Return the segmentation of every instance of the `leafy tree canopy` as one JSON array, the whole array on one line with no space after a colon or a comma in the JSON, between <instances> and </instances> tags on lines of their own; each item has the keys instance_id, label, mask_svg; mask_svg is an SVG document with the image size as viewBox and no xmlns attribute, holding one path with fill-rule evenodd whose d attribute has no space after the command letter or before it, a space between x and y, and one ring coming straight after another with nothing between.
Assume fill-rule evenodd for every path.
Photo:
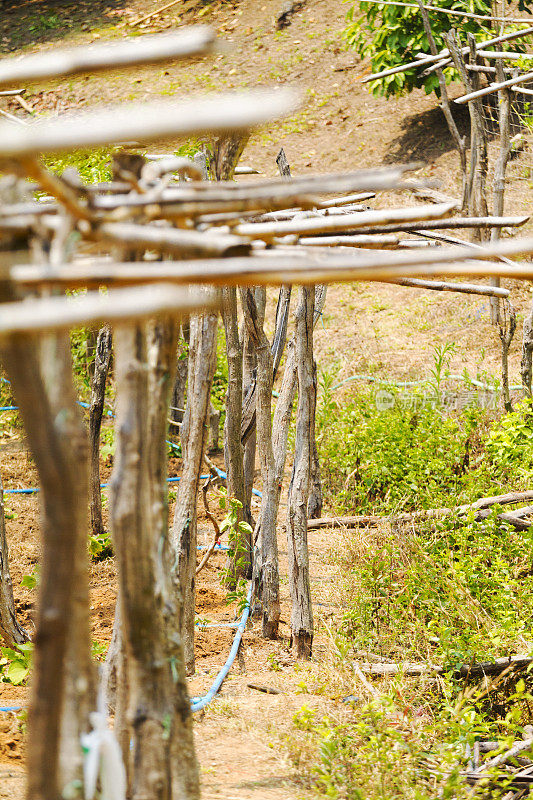
<instances>
[{"instance_id":1,"label":"leafy tree canopy","mask_svg":"<svg viewBox=\"0 0 533 800\"><path fill-rule=\"evenodd\" d=\"M363 57L370 57L372 72L376 73L415 60L418 53L429 53L430 49L418 8L361 2L351 8L347 15L348 25L344 34L349 44ZM433 11L428 11L434 37L438 49L445 47L444 34L452 28L456 30L461 40L466 40L467 32L472 32L478 41L497 37L499 30L497 23L491 23ZM438 80L435 72L423 77L423 69L414 69L379 79L369 84L372 94L394 97L410 92L415 88L423 88L427 94L439 93ZM490 0L431 0L431 5L454 10L490 16L493 12ZM511 41L506 49L523 52L525 39ZM531 4L531 0L520 0L518 9L525 11ZM450 67L446 72L448 83L455 78L455 71ZM506 26L505 33L510 32L514 28Z\"/></svg>"}]
</instances>

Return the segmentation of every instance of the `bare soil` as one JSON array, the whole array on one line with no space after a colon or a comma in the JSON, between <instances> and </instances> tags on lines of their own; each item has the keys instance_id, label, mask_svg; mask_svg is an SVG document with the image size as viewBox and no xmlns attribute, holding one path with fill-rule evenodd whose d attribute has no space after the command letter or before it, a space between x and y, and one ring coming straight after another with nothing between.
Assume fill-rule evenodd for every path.
<instances>
[{"instance_id":1,"label":"bare soil","mask_svg":"<svg viewBox=\"0 0 533 800\"><path fill-rule=\"evenodd\" d=\"M296 85L301 91L302 107L289 119L269 126L252 137L242 159L268 176L276 175L275 156L283 145L294 174L347 170L402 161L423 161L419 175L440 179L442 192L459 196L458 160L436 100L418 91L393 102L369 95L359 80L370 68L344 46L341 37L347 5L329 0L307 0L284 31L276 31L275 20L282 0L207 2L184 0L131 32L143 33L167 30L196 22L211 23L228 46L213 58L107 76L81 77L28 88L24 97L37 114L57 114L72 108L265 85ZM309 790L299 782L284 753L283 738L289 730L293 713L305 704L326 710L341 701L309 689L324 668L328 620L338 615L339 578L334 550L342 544L340 532L314 531L310 534L311 570L317 629L312 665L295 664L288 645L290 608L286 578L282 578L282 639L265 643L253 621L245 633L240 663L236 662L217 699L194 719L204 798L284 800L305 796ZM330 287L324 313L315 334L319 370L328 370L340 381L359 372L406 380L425 377L432 365L434 344L455 343L457 348L450 365L453 372L468 371L471 376L499 373L500 346L497 332L489 325L489 303L487 298L420 291L380 283ZM46 0L0 1L0 54L57 48L58 43L86 43L130 34L128 23L165 4L151 0L89 0L73 3ZM31 573L39 559L38 496L6 496L6 504L13 513L6 523L18 614L31 631L35 593L20 586L23 575ZM23 796L24 723L14 714L0 714L0 800L20 800ZM113 558L91 565L91 599L93 639L102 645L110 640L116 591L116 577ZM197 634L197 672L190 682L191 694L204 693L226 658L233 634L227 629L208 629ZM199 579L197 612L203 619L229 621L235 617L235 608L226 605L220 578L224 555L216 555ZM2 453L2 480L6 488L37 485L36 472L26 452ZM529 285L507 282L520 321L511 356L511 379L518 377L521 321L532 300ZM507 212L528 213L531 184L514 180L509 185ZM27 689L0 683L0 705L25 705ZM416 203L410 196L383 195L373 205ZM23 117L27 114L14 100L0 99L1 107ZM283 515L279 531L282 575L286 575ZM264 694L248 687L249 682L277 689L281 694ZM207 521L200 513L201 536L211 536ZM458 111L458 124L468 134L465 112ZM170 475L179 471L179 461L172 461Z\"/></svg>"}]
</instances>

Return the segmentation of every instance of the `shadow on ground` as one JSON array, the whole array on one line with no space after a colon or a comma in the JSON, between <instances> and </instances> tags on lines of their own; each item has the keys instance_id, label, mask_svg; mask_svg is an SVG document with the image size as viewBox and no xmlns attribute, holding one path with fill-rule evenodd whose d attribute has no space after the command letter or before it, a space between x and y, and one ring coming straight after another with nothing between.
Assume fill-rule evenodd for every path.
<instances>
[{"instance_id":1,"label":"shadow on ground","mask_svg":"<svg viewBox=\"0 0 533 800\"><path fill-rule=\"evenodd\" d=\"M5 54L32 45L53 41L61 41L69 34L116 25L122 18L121 11L126 7L126 0L80 0L76 2L57 0L0 0L0 54Z\"/></svg>"},{"instance_id":2,"label":"shadow on ground","mask_svg":"<svg viewBox=\"0 0 533 800\"><path fill-rule=\"evenodd\" d=\"M402 123L402 132L399 136L392 140L384 159L384 163L399 163L411 160L419 160L425 163L432 163L442 154L455 149L454 143L447 126L442 110L438 107L405 117ZM464 106L455 106L452 111L460 134L467 137L467 146L469 142L470 124L468 108Z\"/></svg>"}]
</instances>

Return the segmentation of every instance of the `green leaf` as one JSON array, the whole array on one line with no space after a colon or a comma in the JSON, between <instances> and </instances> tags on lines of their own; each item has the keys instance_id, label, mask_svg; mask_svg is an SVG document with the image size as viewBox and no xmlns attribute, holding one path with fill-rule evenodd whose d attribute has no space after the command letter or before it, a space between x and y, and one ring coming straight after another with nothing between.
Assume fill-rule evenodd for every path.
<instances>
[{"instance_id":1,"label":"green leaf","mask_svg":"<svg viewBox=\"0 0 533 800\"><path fill-rule=\"evenodd\" d=\"M13 661L9 665L4 674L7 680L14 685L21 685L27 677L29 673L29 667L23 665L21 662Z\"/></svg>"}]
</instances>

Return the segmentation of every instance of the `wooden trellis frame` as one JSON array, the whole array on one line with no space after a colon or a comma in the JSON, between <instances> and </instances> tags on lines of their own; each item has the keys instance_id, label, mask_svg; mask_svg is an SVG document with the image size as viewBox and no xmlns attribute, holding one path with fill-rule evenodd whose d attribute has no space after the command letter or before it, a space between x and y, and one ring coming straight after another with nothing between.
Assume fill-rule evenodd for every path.
<instances>
[{"instance_id":1,"label":"wooden trellis frame","mask_svg":"<svg viewBox=\"0 0 533 800\"><path fill-rule=\"evenodd\" d=\"M176 519L179 558L172 563L164 489L164 440L177 317L218 309L221 296L185 286L242 287L301 284L297 328L278 409L284 410L283 431L287 431L287 409L298 381L297 452L290 497L291 557L294 565L293 636L300 656L311 654L313 631L307 565L306 514L311 454L309 431L313 424L313 369L312 336L316 284L358 280L384 280L420 288L414 276L474 275L533 279L533 267L493 261L508 255L533 253L533 239L513 240L475 249L467 245L389 252L400 240L377 238L392 229L415 234L431 221L437 227L481 227L492 229L526 221L499 217L453 221L454 204L340 213L343 200L324 201L323 194L349 193L352 206L365 194L426 186L405 176L412 166L364 170L351 174L220 185L191 180L167 187L163 165L96 188L50 174L37 161L38 154L133 139L143 142L200 134L239 135L295 108L295 94L289 91L226 94L184 103L132 107L34 124L23 130L0 127L0 162L2 169L30 177L56 199L41 205L28 200L0 207L0 236L14 247L0 254L0 352L18 399L43 490L45 543L32 706L29 718L29 799L58 798L66 782L80 776L79 740L95 702L94 679L87 650L87 596L74 594L84 569L83 541L87 501L85 432L76 410L64 333L77 324L116 323L118 451L112 485L114 534L119 566L120 603L123 631L116 719L131 797L196 798L198 789L180 632L191 650L191 601L194 597L194 538L187 538L187 520ZM61 60L56 53L0 65L0 83L72 74L88 68L102 69L212 52L214 37L203 29L188 39L127 43L114 51L96 48L91 60L81 54ZM257 410L264 478L273 497L285 466L286 438L274 439L268 427L271 357L248 292L252 338L260 356ZM135 251L137 258L80 264L65 261L65 236L75 229L84 239ZM335 233L351 234L352 229L374 238L377 248L340 249L339 253L299 245L301 238ZM199 356L189 369L212 356L212 323L197 315ZM276 563L264 595L267 635L276 626ZM20 297L45 287L90 289L83 297ZM26 264L31 239L50 252L46 262ZM142 260L147 249L180 259L160 262ZM81 666L87 681L76 690L73 666ZM202 427L208 393L202 391L201 409L195 419ZM202 461L191 466L190 482L194 490ZM194 164L169 166L195 177ZM179 582L187 604L181 609L174 590ZM63 705L66 696L70 738L67 746ZM54 353L55 388L46 385ZM58 765L67 752L73 756L68 771ZM314 212L308 219L295 219L294 209ZM441 281L423 288L456 290ZM74 646L68 645L73 623L78 625ZM289 219L267 217L278 209ZM148 358L149 344L158 355L154 362ZM39 356L42 334L49 344ZM139 559L131 540L147 557ZM424 63L437 63L443 52ZM43 399L36 409L34 392ZM144 591L136 596L136 580Z\"/></svg>"}]
</instances>

